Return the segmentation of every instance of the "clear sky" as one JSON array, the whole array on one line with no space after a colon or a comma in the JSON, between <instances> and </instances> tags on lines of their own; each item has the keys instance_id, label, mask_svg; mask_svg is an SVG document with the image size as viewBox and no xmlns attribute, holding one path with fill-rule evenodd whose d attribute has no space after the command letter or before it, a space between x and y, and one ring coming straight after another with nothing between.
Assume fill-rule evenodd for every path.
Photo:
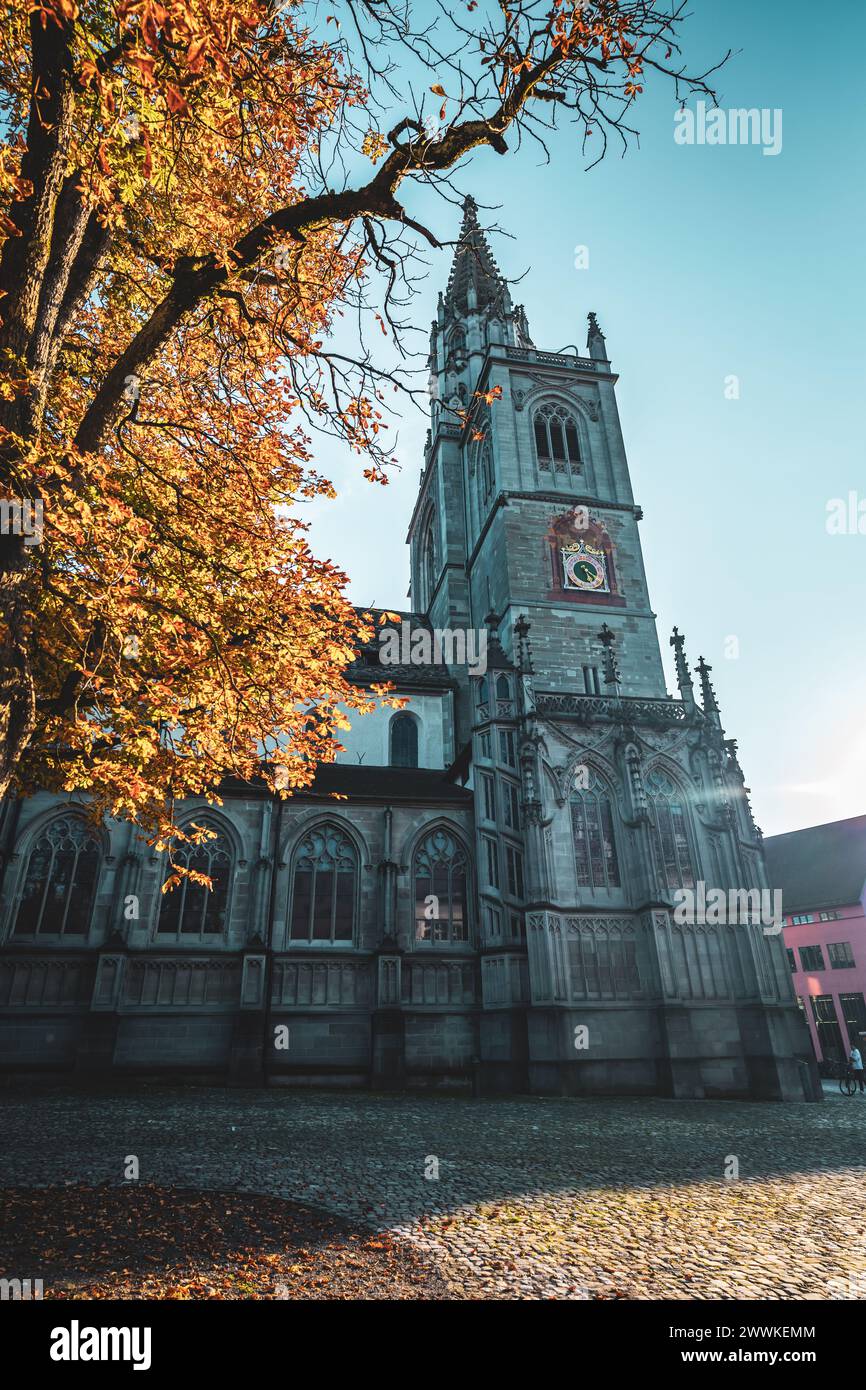
<instances>
[{"instance_id":1,"label":"clear sky","mask_svg":"<svg viewBox=\"0 0 866 1390\"><path fill-rule=\"evenodd\" d=\"M635 494L646 515L640 531L671 691L676 692L666 640L674 623L684 632L692 665L702 653L711 664L726 733L737 740L758 823L767 835L866 812L866 614L866 534L827 534L827 503L854 491L866 503L862 401L866 374L864 269L866 113L857 58L866 40L866 4L845 0L823 13L807 0L695 0L683 43L694 67L736 50L716 82L720 106L782 109L782 150L772 158L757 147L675 144L673 90L656 80L636 108L641 144L587 172L573 130L553 137L549 166L531 145L505 159L486 151L474 156L456 182L491 210L482 216L508 233L490 240L507 277L526 275L514 296L526 304L533 341L546 350L585 342L587 311L596 310L619 381L617 392ZM384 491L363 481L357 460L325 444L318 457L340 495L311 509L313 547L347 572L354 602L405 607L409 572L405 534L418 483L426 421L407 407L399 433L400 471ZM426 332L448 272L450 252L430 255L430 276L413 306L413 320ZM456 235L460 215L445 204L417 193L406 200L443 238ZM575 246L589 250L589 269L575 270ZM739 399L726 399L726 378L739 378Z\"/></svg>"}]
</instances>

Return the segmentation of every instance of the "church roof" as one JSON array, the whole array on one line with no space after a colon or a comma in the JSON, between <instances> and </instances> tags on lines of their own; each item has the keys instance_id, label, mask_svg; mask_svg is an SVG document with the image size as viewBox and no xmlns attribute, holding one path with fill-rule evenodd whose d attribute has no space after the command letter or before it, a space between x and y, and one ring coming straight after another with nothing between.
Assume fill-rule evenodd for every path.
<instances>
[{"instance_id":1,"label":"church roof","mask_svg":"<svg viewBox=\"0 0 866 1390\"><path fill-rule=\"evenodd\" d=\"M866 816L859 816L770 837L764 839L770 887L781 889L784 913L791 913L852 905L860 901L866 882Z\"/></svg>"},{"instance_id":2,"label":"church roof","mask_svg":"<svg viewBox=\"0 0 866 1390\"><path fill-rule=\"evenodd\" d=\"M294 799L331 797L333 793L341 793L355 801L368 800L391 803L401 801L472 806L472 792L446 779L446 774L439 769L368 766L363 764L333 763L319 765L313 785L309 788L296 793Z\"/></svg>"},{"instance_id":3,"label":"church roof","mask_svg":"<svg viewBox=\"0 0 866 1390\"><path fill-rule=\"evenodd\" d=\"M413 636L420 631L428 635L430 647L433 642L433 629L428 619L423 615L411 612L394 612L395 620L379 621L384 610L357 608L358 614L372 615L376 631L372 641L360 647L358 659L349 666L346 675L352 683L362 686L387 682L391 683L398 689L420 689L443 690L452 688L456 682L451 669L442 662L421 663L417 661L383 662L381 658L381 635L392 632L398 635L401 656L410 654ZM403 623L409 624L404 631Z\"/></svg>"},{"instance_id":4,"label":"church roof","mask_svg":"<svg viewBox=\"0 0 866 1390\"><path fill-rule=\"evenodd\" d=\"M472 197L468 195L463 204L463 220L458 244L455 252L445 297L445 306L453 315L462 316L468 312L468 289L473 286L477 297L477 309L482 310L496 304L502 297L506 285L493 256L484 233L478 222L477 205Z\"/></svg>"}]
</instances>

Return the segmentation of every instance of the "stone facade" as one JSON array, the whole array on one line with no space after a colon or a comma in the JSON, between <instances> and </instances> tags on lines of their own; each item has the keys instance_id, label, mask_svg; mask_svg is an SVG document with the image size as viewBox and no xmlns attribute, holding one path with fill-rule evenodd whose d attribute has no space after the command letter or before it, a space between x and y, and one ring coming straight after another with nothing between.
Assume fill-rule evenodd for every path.
<instances>
[{"instance_id":1,"label":"stone facade","mask_svg":"<svg viewBox=\"0 0 866 1390\"><path fill-rule=\"evenodd\" d=\"M409 535L413 611L385 624L376 643L360 651L353 675L363 685L390 678L409 705L357 719L336 764L321 768L311 790L281 802L262 787L226 786L220 808L190 804L183 815L215 832L195 864L213 876L214 892L160 893L167 868L127 824L86 825L81 805L42 794L1 808L0 1060L9 1071L177 1073L293 1085L454 1086L486 1091L812 1098L811 1049L795 1002L781 936L773 928L706 911L682 918L681 888L767 890L766 866L732 739L725 739L707 665L700 661L697 699L680 635L674 633L679 699L665 685L607 349L593 314L585 356L536 350L521 306L514 307L468 199L460 247L430 335L431 430ZM456 635L486 656L473 666L447 645ZM402 640L401 659L383 664L383 636ZM428 644L435 631L446 633L445 660Z\"/></svg>"}]
</instances>

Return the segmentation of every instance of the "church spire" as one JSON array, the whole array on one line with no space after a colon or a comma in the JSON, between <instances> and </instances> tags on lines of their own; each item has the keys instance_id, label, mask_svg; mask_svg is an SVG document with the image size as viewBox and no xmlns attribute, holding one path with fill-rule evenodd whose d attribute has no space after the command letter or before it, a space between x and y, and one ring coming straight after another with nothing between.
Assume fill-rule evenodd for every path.
<instances>
[{"instance_id":1,"label":"church spire","mask_svg":"<svg viewBox=\"0 0 866 1390\"><path fill-rule=\"evenodd\" d=\"M463 220L458 244L455 252L445 297L445 310L449 316L458 317L499 306L506 312L511 308L507 285L494 259L484 232L479 225L477 204L471 196L467 196L463 205Z\"/></svg>"},{"instance_id":2,"label":"church spire","mask_svg":"<svg viewBox=\"0 0 866 1390\"><path fill-rule=\"evenodd\" d=\"M700 656L696 669L700 679L703 710L713 723L720 726L719 710L715 692L710 681L710 674L712 667L705 662L704 657Z\"/></svg>"},{"instance_id":3,"label":"church spire","mask_svg":"<svg viewBox=\"0 0 866 1390\"><path fill-rule=\"evenodd\" d=\"M587 350L593 359L608 362L608 357L605 338L599 326L596 313L591 311L588 316Z\"/></svg>"},{"instance_id":4,"label":"church spire","mask_svg":"<svg viewBox=\"0 0 866 1390\"><path fill-rule=\"evenodd\" d=\"M690 708L694 708L695 704L693 685L684 650L684 638L675 626L669 643L674 649L676 671L678 686L682 700Z\"/></svg>"}]
</instances>

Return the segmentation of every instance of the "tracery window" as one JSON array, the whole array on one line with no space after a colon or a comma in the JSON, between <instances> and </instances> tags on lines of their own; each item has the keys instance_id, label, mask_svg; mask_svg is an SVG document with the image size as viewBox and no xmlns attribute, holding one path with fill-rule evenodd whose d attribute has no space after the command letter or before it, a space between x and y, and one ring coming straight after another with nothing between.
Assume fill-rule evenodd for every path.
<instances>
[{"instance_id":1,"label":"tracery window","mask_svg":"<svg viewBox=\"0 0 866 1390\"><path fill-rule=\"evenodd\" d=\"M225 934L232 869L232 857L226 838L218 831L216 836L201 844L182 847L172 854L175 862L210 879L211 889L184 876L178 886L162 895L156 933L181 939L199 938Z\"/></svg>"},{"instance_id":2,"label":"tracery window","mask_svg":"<svg viewBox=\"0 0 866 1390\"><path fill-rule=\"evenodd\" d=\"M13 931L17 935L85 936L90 924L100 863L99 845L84 822L74 815L52 820L39 835L30 852Z\"/></svg>"},{"instance_id":3,"label":"tracery window","mask_svg":"<svg viewBox=\"0 0 866 1390\"><path fill-rule=\"evenodd\" d=\"M413 876L415 903L415 935L418 942L444 943L468 941L467 864L465 851L455 837L441 827L422 840L415 853L413 865Z\"/></svg>"},{"instance_id":4,"label":"tracery window","mask_svg":"<svg viewBox=\"0 0 866 1390\"><path fill-rule=\"evenodd\" d=\"M651 827L658 868L664 883L670 889L694 886L695 878L684 800L681 793L670 778L661 769L654 769L645 780L651 815Z\"/></svg>"},{"instance_id":5,"label":"tracery window","mask_svg":"<svg viewBox=\"0 0 866 1390\"><path fill-rule=\"evenodd\" d=\"M467 355L467 346L466 335L462 329L455 329L452 334L449 341L449 356L453 361L453 365L459 370L465 363Z\"/></svg>"},{"instance_id":6,"label":"tracery window","mask_svg":"<svg viewBox=\"0 0 866 1390\"><path fill-rule=\"evenodd\" d=\"M358 876L358 858L353 843L341 828L330 824L311 829L300 844L294 870L290 930L291 941L324 942L350 942L353 937Z\"/></svg>"},{"instance_id":7,"label":"tracery window","mask_svg":"<svg viewBox=\"0 0 866 1390\"><path fill-rule=\"evenodd\" d=\"M606 785L590 770L585 785L573 789L570 799L575 863L578 886L593 890L619 888L621 884L613 822L611 800Z\"/></svg>"},{"instance_id":8,"label":"tracery window","mask_svg":"<svg viewBox=\"0 0 866 1390\"><path fill-rule=\"evenodd\" d=\"M555 474L562 473L567 476L579 472L581 463L578 429L574 416L563 406L555 402L549 402L539 406L534 415L534 436L539 470Z\"/></svg>"}]
</instances>

